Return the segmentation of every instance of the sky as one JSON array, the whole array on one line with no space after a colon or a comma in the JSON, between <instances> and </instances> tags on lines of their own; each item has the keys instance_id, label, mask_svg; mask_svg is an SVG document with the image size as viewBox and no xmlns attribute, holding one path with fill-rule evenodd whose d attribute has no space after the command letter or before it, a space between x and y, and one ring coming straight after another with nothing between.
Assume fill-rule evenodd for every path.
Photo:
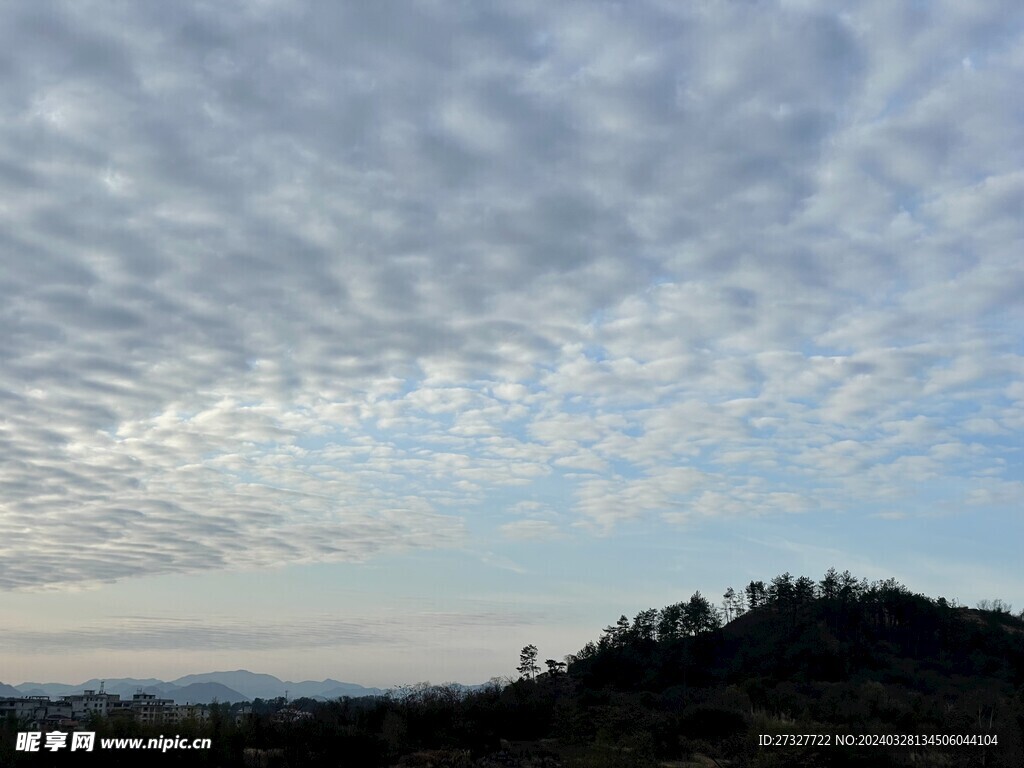
<instances>
[{"instance_id":1,"label":"sky","mask_svg":"<svg viewBox=\"0 0 1024 768\"><path fill-rule=\"evenodd\" d=\"M1022 436L1024 432L1024 7L1021 3L749 1L311 3L288 1L141 3L23 1L5 6L0 52L0 682L79 682L92 677L162 677L241 667L293 680L329 678L380 686L422 681L475 683L515 673L520 648L536 643L542 660L574 652L622 615L788 572L819 578L831 566L970 604L995 597L1024 609Z\"/></svg>"}]
</instances>

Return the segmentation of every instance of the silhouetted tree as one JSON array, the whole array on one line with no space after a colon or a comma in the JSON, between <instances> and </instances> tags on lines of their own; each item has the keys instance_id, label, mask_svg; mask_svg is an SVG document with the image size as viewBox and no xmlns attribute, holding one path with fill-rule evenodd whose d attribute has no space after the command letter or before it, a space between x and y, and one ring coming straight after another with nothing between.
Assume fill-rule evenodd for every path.
<instances>
[{"instance_id":1,"label":"silhouetted tree","mask_svg":"<svg viewBox=\"0 0 1024 768\"><path fill-rule=\"evenodd\" d=\"M547 674L552 677L556 677L565 673L568 663L555 660L556 659L546 659L545 663L547 667Z\"/></svg>"},{"instance_id":2,"label":"silhouetted tree","mask_svg":"<svg viewBox=\"0 0 1024 768\"><path fill-rule=\"evenodd\" d=\"M794 596L794 585L792 577L788 571L773 578L768 589L768 595L770 600L776 603L781 607L787 607L793 602Z\"/></svg>"},{"instance_id":3,"label":"silhouetted tree","mask_svg":"<svg viewBox=\"0 0 1024 768\"><path fill-rule=\"evenodd\" d=\"M734 602L736 595L735 590L730 585L723 595L722 608L725 622L727 623L734 618Z\"/></svg>"},{"instance_id":4,"label":"silhouetted tree","mask_svg":"<svg viewBox=\"0 0 1024 768\"><path fill-rule=\"evenodd\" d=\"M721 620L715 607L697 590L683 608L682 628L684 633L690 635L695 635L716 629L721 626Z\"/></svg>"},{"instance_id":5,"label":"silhouetted tree","mask_svg":"<svg viewBox=\"0 0 1024 768\"><path fill-rule=\"evenodd\" d=\"M830 568L819 583L818 592L821 598L827 600L832 600L837 598L839 594L840 582L840 578L835 568Z\"/></svg>"},{"instance_id":6,"label":"silhouetted tree","mask_svg":"<svg viewBox=\"0 0 1024 768\"><path fill-rule=\"evenodd\" d=\"M806 604L812 602L815 598L815 582L810 578L806 576L800 576L794 581L793 590L794 601L798 604Z\"/></svg>"},{"instance_id":7,"label":"silhouetted tree","mask_svg":"<svg viewBox=\"0 0 1024 768\"><path fill-rule=\"evenodd\" d=\"M537 664L538 654L538 650L536 646L531 644L523 648L520 655L520 663L516 670L521 674L521 679L529 680L533 680L540 671L540 667Z\"/></svg>"},{"instance_id":8,"label":"silhouetted tree","mask_svg":"<svg viewBox=\"0 0 1024 768\"><path fill-rule=\"evenodd\" d=\"M627 643L629 635L630 627L629 620L625 615L621 615L615 625L609 625L603 630L604 634L599 642L599 647L603 648L612 647L621 647Z\"/></svg>"},{"instance_id":9,"label":"silhouetted tree","mask_svg":"<svg viewBox=\"0 0 1024 768\"><path fill-rule=\"evenodd\" d=\"M683 608L683 603L677 603L665 607L660 612L658 626L658 640L662 642L674 640L680 636L680 626L682 618Z\"/></svg>"},{"instance_id":10,"label":"silhouetted tree","mask_svg":"<svg viewBox=\"0 0 1024 768\"><path fill-rule=\"evenodd\" d=\"M592 641L588 641L585 645L576 655L577 660L582 660L592 658L599 653L599 649L596 643Z\"/></svg>"},{"instance_id":11,"label":"silhouetted tree","mask_svg":"<svg viewBox=\"0 0 1024 768\"><path fill-rule=\"evenodd\" d=\"M655 639L657 633L659 613L657 609L652 608L639 612L634 619L630 634L638 641L651 641Z\"/></svg>"},{"instance_id":12,"label":"silhouetted tree","mask_svg":"<svg viewBox=\"0 0 1024 768\"><path fill-rule=\"evenodd\" d=\"M759 580L749 582L744 591L746 596L747 606L751 610L761 607L767 603L767 591L763 581Z\"/></svg>"},{"instance_id":13,"label":"silhouetted tree","mask_svg":"<svg viewBox=\"0 0 1024 768\"><path fill-rule=\"evenodd\" d=\"M1002 614L1012 614L1012 604L1005 603L1000 599L989 600L984 599L975 604L978 610Z\"/></svg>"},{"instance_id":14,"label":"silhouetted tree","mask_svg":"<svg viewBox=\"0 0 1024 768\"><path fill-rule=\"evenodd\" d=\"M838 587L837 596L845 605L856 601L860 596L863 590L860 582L851 574L849 570L845 570L838 578Z\"/></svg>"},{"instance_id":15,"label":"silhouetted tree","mask_svg":"<svg viewBox=\"0 0 1024 768\"><path fill-rule=\"evenodd\" d=\"M630 632L630 622L626 615L622 614L616 623L616 636L619 646L625 644L628 640Z\"/></svg>"},{"instance_id":16,"label":"silhouetted tree","mask_svg":"<svg viewBox=\"0 0 1024 768\"><path fill-rule=\"evenodd\" d=\"M741 590L736 592L732 604L734 618L743 615L746 611L746 602L744 592Z\"/></svg>"}]
</instances>

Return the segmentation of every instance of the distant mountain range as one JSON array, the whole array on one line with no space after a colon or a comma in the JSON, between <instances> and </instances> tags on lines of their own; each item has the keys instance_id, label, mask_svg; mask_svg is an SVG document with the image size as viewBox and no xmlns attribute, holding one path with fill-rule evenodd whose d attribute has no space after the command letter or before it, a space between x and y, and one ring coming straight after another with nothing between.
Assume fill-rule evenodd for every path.
<instances>
[{"instance_id":1,"label":"distant mountain range","mask_svg":"<svg viewBox=\"0 0 1024 768\"><path fill-rule=\"evenodd\" d=\"M118 694L123 698L129 698L140 691L171 699L178 703L210 703L215 700L224 703L246 702L256 698L270 699L286 695L290 700L305 697L329 700L344 697L357 697L382 695L384 690L333 680L292 682L284 681L271 675L254 673L244 670L188 675L169 682L153 678L143 679L126 678L101 680L93 679L77 684L26 682L16 686L0 684L0 696L40 696L59 697L79 693L85 690L99 690L101 685L106 692Z\"/></svg>"},{"instance_id":2,"label":"distant mountain range","mask_svg":"<svg viewBox=\"0 0 1024 768\"><path fill-rule=\"evenodd\" d=\"M204 683L219 683L233 689L249 699L258 698L275 698L287 694L290 699L305 697L328 699L382 695L385 691L379 688L368 688L357 684L328 679L321 681L283 681L271 675L254 673L244 670L229 672L217 672L185 676L173 681L174 685L182 686Z\"/></svg>"}]
</instances>

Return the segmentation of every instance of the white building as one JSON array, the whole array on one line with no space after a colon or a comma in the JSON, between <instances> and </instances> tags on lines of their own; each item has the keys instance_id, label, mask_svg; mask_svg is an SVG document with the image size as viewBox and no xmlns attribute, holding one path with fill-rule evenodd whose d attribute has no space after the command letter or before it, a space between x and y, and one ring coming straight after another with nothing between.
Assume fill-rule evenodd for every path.
<instances>
[{"instance_id":1,"label":"white building","mask_svg":"<svg viewBox=\"0 0 1024 768\"><path fill-rule=\"evenodd\" d=\"M144 724L156 724L171 721L174 716L175 703L170 699L160 699L153 694L139 692L133 695L130 705L137 721Z\"/></svg>"},{"instance_id":2,"label":"white building","mask_svg":"<svg viewBox=\"0 0 1024 768\"><path fill-rule=\"evenodd\" d=\"M103 692L102 687L99 692L87 689L81 694L65 696L63 701L70 704L72 711L72 717L79 719L85 719L94 714L104 717L108 716L110 710L120 699L120 695Z\"/></svg>"}]
</instances>

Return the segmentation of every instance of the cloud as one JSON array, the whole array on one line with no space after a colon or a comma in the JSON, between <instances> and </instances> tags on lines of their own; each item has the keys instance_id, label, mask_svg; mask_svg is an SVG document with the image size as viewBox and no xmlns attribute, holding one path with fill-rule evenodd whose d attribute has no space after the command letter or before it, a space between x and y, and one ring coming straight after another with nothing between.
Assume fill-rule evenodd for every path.
<instances>
[{"instance_id":1,"label":"cloud","mask_svg":"<svg viewBox=\"0 0 1024 768\"><path fill-rule=\"evenodd\" d=\"M81 4L15 8L2 33L5 123L0 129L0 398L0 588L90 583L150 574L365 558L404 549L473 546L471 518L537 487L554 488L575 520L604 531L644 515L687 526L709 517L817 510L828 504L877 514L897 499L912 512L933 502L917 485L948 477L949 502L1012 509L1021 498L1012 444L1024 425L1020 380L1022 144L1015 95L1021 76L1019 7L867 4L825 11L791 3L471 8L265 4L128 6L97 15ZM546 535L545 521L506 519L501 530L516 539Z\"/></svg>"},{"instance_id":2,"label":"cloud","mask_svg":"<svg viewBox=\"0 0 1024 768\"><path fill-rule=\"evenodd\" d=\"M536 617L508 610L476 613L410 612L397 616L366 616L341 619L329 616L311 616L281 621L202 617L134 616L113 617L102 624L46 631L11 629L4 634L0 647L8 651L35 653L44 652L79 652L83 650L137 651L170 650L178 652L234 650L238 651L365 646L402 647L443 642L439 636L451 630L463 631L483 627L517 627L536 623Z\"/></svg>"},{"instance_id":3,"label":"cloud","mask_svg":"<svg viewBox=\"0 0 1024 768\"><path fill-rule=\"evenodd\" d=\"M561 532L555 524L546 520L535 520L525 519L504 524L499 528L505 537L515 540L550 540L561 536Z\"/></svg>"}]
</instances>

